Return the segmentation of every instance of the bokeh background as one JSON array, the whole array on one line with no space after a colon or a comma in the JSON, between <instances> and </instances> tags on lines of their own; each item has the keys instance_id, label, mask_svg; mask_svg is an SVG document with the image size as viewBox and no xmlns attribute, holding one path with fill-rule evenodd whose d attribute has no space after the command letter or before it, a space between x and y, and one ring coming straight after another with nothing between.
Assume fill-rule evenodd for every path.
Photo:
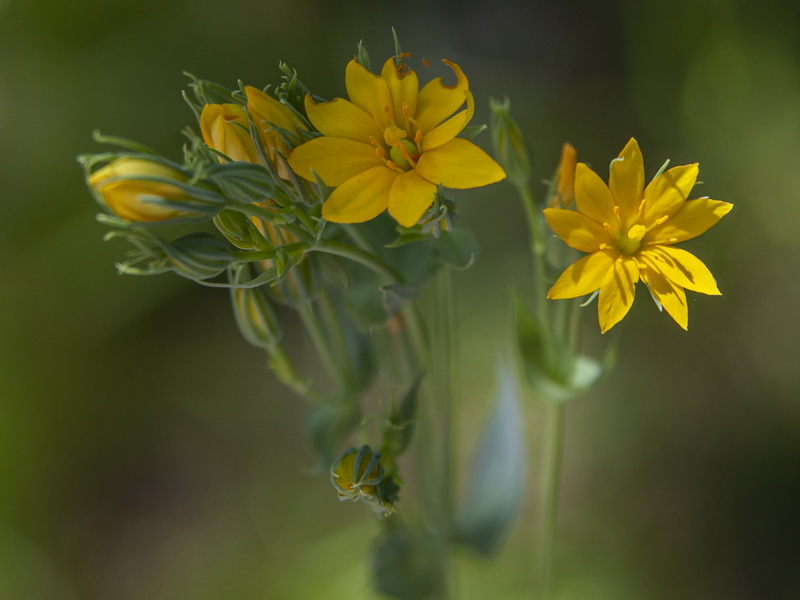
<instances>
[{"instance_id":1,"label":"bokeh background","mask_svg":"<svg viewBox=\"0 0 800 600\"><path fill-rule=\"evenodd\" d=\"M338 503L326 477L308 473L314 459L302 432L308 407L273 380L260 353L239 338L224 290L203 289L175 277L119 277L112 266L127 249L122 242L105 243L75 155L102 149L91 140L92 129L136 139L178 160L191 113L180 97L185 70L235 88L237 79L259 87L277 81L279 58L298 69L302 79L323 96L343 95L343 68L362 38L378 64L393 51L389 28L394 25L405 48L432 61L447 57L465 68L479 107L475 122L488 121L488 98L507 96L532 145L538 179L549 177L565 139L601 172L632 135L641 143L650 177L664 160L701 163L701 194L735 203L735 210L707 235L686 245L708 263L725 294L721 297L691 296L689 332L682 331L641 294L630 316L612 332L620 340L618 368L591 395L569 406L559 528L557 593L560 599L793 598L800 596L800 295L798 162L800 151L800 3L715 0L564 2L510 0L443 2L288 0L176 0L102 1L0 0L0 596L9 600L372 599L365 564L377 526L363 506ZM486 412L496 358L508 349L510 290L530 286L523 213L509 185L456 194L464 226L474 231L484 250L478 265L457 277L464 459ZM464 599L528 597L532 501L528 499L503 551L494 563L463 555L458 568ZM531 402L526 426L535 463L541 412ZM302 352L305 342L290 321L287 336Z\"/></svg>"}]
</instances>

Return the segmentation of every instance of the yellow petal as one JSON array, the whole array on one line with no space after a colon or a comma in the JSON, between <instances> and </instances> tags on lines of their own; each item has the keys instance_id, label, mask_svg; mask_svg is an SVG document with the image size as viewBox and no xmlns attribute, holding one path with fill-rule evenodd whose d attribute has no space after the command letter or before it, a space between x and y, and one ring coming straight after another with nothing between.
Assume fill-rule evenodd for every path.
<instances>
[{"instance_id":1,"label":"yellow petal","mask_svg":"<svg viewBox=\"0 0 800 600\"><path fill-rule=\"evenodd\" d=\"M288 158L289 164L296 173L311 181L315 180L312 170L329 186L337 187L357 174L377 166L383 166L383 162L375 153L375 148L368 144L342 138L318 137L294 149Z\"/></svg>"},{"instance_id":2,"label":"yellow petal","mask_svg":"<svg viewBox=\"0 0 800 600\"><path fill-rule=\"evenodd\" d=\"M654 228L646 234L643 240L643 244L658 244L663 245L681 242L699 236L715 224L734 207L731 203L703 198L686 201L663 225Z\"/></svg>"},{"instance_id":3,"label":"yellow petal","mask_svg":"<svg viewBox=\"0 0 800 600\"><path fill-rule=\"evenodd\" d=\"M654 297L658 300L666 311L676 322L681 327L685 330L688 329L688 307L686 297L684 290L659 272L648 268L646 273L649 288Z\"/></svg>"},{"instance_id":4,"label":"yellow petal","mask_svg":"<svg viewBox=\"0 0 800 600\"><path fill-rule=\"evenodd\" d=\"M466 126L472 118L474 113L474 99L470 91L465 92L467 104L467 108L457 113L449 119L436 127L425 135L422 140L422 148L424 152L433 149L442 145L456 137Z\"/></svg>"},{"instance_id":5,"label":"yellow petal","mask_svg":"<svg viewBox=\"0 0 800 600\"><path fill-rule=\"evenodd\" d=\"M614 259L618 256L609 251L599 251L586 256L569 266L560 276L546 296L550 299L564 299L573 298L590 294L599 289L613 268Z\"/></svg>"},{"instance_id":6,"label":"yellow petal","mask_svg":"<svg viewBox=\"0 0 800 600\"><path fill-rule=\"evenodd\" d=\"M575 177L575 199L577 208L581 213L602 225L604 223L608 224L614 236L618 235L620 228L619 220L614 211L614 201L608 188L601 178L584 163L577 163Z\"/></svg>"},{"instance_id":7,"label":"yellow petal","mask_svg":"<svg viewBox=\"0 0 800 600\"><path fill-rule=\"evenodd\" d=\"M672 215L688 198L689 193L696 181L699 170L698 163L671 168L655 178L646 188L644 192L645 203L644 216L644 223L649 225L659 218Z\"/></svg>"},{"instance_id":8,"label":"yellow petal","mask_svg":"<svg viewBox=\"0 0 800 600\"><path fill-rule=\"evenodd\" d=\"M275 126L284 129L293 133L297 133L297 121L291 110L277 100L269 96L262 91L252 86L245 86L245 92L248 102L247 106L256 124L262 127L266 125Z\"/></svg>"},{"instance_id":9,"label":"yellow petal","mask_svg":"<svg viewBox=\"0 0 800 600\"><path fill-rule=\"evenodd\" d=\"M372 73L354 59L346 66L345 81L346 89L351 102L375 118L381 129L385 128L394 122L394 108L388 85L381 77Z\"/></svg>"},{"instance_id":10,"label":"yellow petal","mask_svg":"<svg viewBox=\"0 0 800 600\"><path fill-rule=\"evenodd\" d=\"M433 202L436 192L437 186L424 179L413 170L402 174L398 175L393 182L389 197L388 210L391 216L401 225L405 227L411 227L416 224Z\"/></svg>"},{"instance_id":11,"label":"yellow petal","mask_svg":"<svg viewBox=\"0 0 800 600\"><path fill-rule=\"evenodd\" d=\"M205 104L200 116L200 126L203 139L207 146L224 154L234 161L240 161L254 163L260 162L254 145L249 133L249 123L246 111L240 104Z\"/></svg>"},{"instance_id":12,"label":"yellow petal","mask_svg":"<svg viewBox=\"0 0 800 600\"><path fill-rule=\"evenodd\" d=\"M382 165L363 172L349 179L335 189L323 204L322 215L328 221L340 223L358 223L370 220L378 216L387 208L390 190L397 173Z\"/></svg>"},{"instance_id":13,"label":"yellow petal","mask_svg":"<svg viewBox=\"0 0 800 600\"><path fill-rule=\"evenodd\" d=\"M422 177L435 184L441 184L445 187L456 189L466 189L483 186L500 181L506 177L502 168L480 148L468 140L461 138L454 138L442 146L423 153L416 166L416 172Z\"/></svg>"},{"instance_id":14,"label":"yellow petal","mask_svg":"<svg viewBox=\"0 0 800 600\"><path fill-rule=\"evenodd\" d=\"M636 262L632 257L621 256L614 261L613 268L601 287L598 302L598 315L602 334L610 329L626 315L633 303L635 296L635 284L639 278L639 272Z\"/></svg>"},{"instance_id":15,"label":"yellow petal","mask_svg":"<svg viewBox=\"0 0 800 600\"><path fill-rule=\"evenodd\" d=\"M343 138L369 143L370 137L380 139L381 133L371 115L347 100L339 97L327 102L314 103L310 93L306 95L305 106L308 118L321 134L327 136Z\"/></svg>"},{"instance_id":16,"label":"yellow petal","mask_svg":"<svg viewBox=\"0 0 800 600\"><path fill-rule=\"evenodd\" d=\"M456 76L456 84L452 86L445 85L441 77L428 82L419 92L415 118L423 133L431 130L459 109L466 100L465 93L468 89L468 80L458 65L447 60L442 61L452 69Z\"/></svg>"},{"instance_id":17,"label":"yellow petal","mask_svg":"<svg viewBox=\"0 0 800 600\"><path fill-rule=\"evenodd\" d=\"M602 249L600 245L612 246L613 240L605 229L595 221L576 211L556 208L546 208L543 212L548 223L553 230L565 243L571 247L584 252L596 252Z\"/></svg>"},{"instance_id":18,"label":"yellow petal","mask_svg":"<svg viewBox=\"0 0 800 600\"><path fill-rule=\"evenodd\" d=\"M631 138L619 155L620 160L614 160L609 181L609 188L616 204L620 207L621 215L623 224L626 229L632 225L638 218L638 209L643 196L644 180L644 173L643 158L639 146L635 139Z\"/></svg>"},{"instance_id":19,"label":"yellow petal","mask_svg":"<svg viewBox=\"0 0 800 600\"><path fill-rule=\"evenodd\" d=\"M411 127L406 113L412 116L415 115L419 90L419 81L417 75L414 71L403 65L401 71L396 67L394 56L386 61L381 72L381 78L387 83L390 93L397 125L410 133Z\"/></svg>"},{"instance_id":20,"label":"yellow petal","mask_svg":"<svg viewBox=\"0 0 800 600\"><path fill-rule=\"evenodd\" d=\"M702 261L692 254L682 249L671 246L652 246L641 251L639 255L651 270L657 271L673 283L683 288L710 295L717 295L721 294L711 273Z\"/></svg>"}]
</instances>

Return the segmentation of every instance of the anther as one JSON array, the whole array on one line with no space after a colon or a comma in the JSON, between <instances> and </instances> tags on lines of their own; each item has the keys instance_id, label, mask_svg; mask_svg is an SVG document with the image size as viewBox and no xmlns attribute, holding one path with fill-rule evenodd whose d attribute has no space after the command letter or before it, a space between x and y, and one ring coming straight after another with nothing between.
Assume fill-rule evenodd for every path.
<instances>
[{"instance_id":1,"label":"anther","mask_svg":"<svg viewBox=\"0 0 800 600\"><path fill-rule=\"evenodd\" d=\"M609 233L611 233L611 225L606 222L603 223L603 228Z\"/></svg>"},{"instance_id":2,"label":"anther","mask_svg":"<svg viewBox=\"0 0 800 600\"><path fill-rule=\"evenodd\" d=\"M613 211L615 215L619 215L621 211L619 206L617 205L615 205Z\"/></svg>"},{"instance_id":3,"label":"anther","mask_svg":"<svg viewBox=\"0 0 800 600\"><path fill-rule=\"evenodd\" d=\"M645 210L646 203L646 199L643 199L640 204L637 211L642 212Z\"/></svg>"},{"instance_id":4,"label":"anther","mask_svg":"<svg viewBox=\"0 0 800 600\"><path fill-rule=\"evenodd\" d=\"M678 238L674 237L673 237L668 240L670 243L674 243L678 242Z\"/></svg>"}]
</instances>

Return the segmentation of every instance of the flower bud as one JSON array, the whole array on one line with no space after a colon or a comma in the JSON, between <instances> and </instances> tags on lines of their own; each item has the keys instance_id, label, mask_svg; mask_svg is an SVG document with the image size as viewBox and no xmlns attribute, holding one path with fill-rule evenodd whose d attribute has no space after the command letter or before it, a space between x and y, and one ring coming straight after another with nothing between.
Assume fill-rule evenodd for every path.
<instances>
[{"instance_id":1,"label":"flower bud","mask_svg":"<svg viewBox=\"0 0 800 600\"><path fill-rule=\"evenodd\" d=\"M531 172L531 162L527 143L519 127L510 115L510 101L506 99L502 101L490 100L492 140L497 161L504 169L508 178L515 186L520 187L527 185Z\"/></svg>"},{"instance_id":2,"label":"flower bud","mask_svg":"<svg viewBox=\"0 0 800 600\"><path fill-rule=\"evenodd\" d=\"M282 336L282 329L277 314L261 288L232 288L231 297L235 317L240 330L247 341L255 346L269 349L275 346L280 340Z\"/></svg>"},{"instance_id":3,"label":"flower bud","mask_svg":"<svg viewBox=\"0 0 800 600\"><path fill-rule=\"evenodd\" d=\"M562 147L562 151L559 164L555 190L556 193L552 195L550 202L551 207L569 208L575 202L575 178L577 153L575 148L566 141Z\"/></svg>"},{"instance_id":4,"label":"flower bud","mask_svg":"<svg viewBox=\"0 0 800 600\"><path fill-rule=\"evenodd\" d=\"M233 245L242 250L265 249L271 246L252 219L237 211L226 209L217 214L213 220L217 228Z\"/></svg>"},{"instance_id":5,"label":"flower bud","mask_svg":"<svg viewBox=\"0 0 800 600\"><path fill-rule=\"evenodd\" d=\"M299 121L288 107L254 87L246 85L245 92L248 100L247 107L259 133L261 142L268 158L282 179L289 179L289 165L277 155L288 156L291 148L283 136L287 134L297 136ZM281 129L285 131L282 135Z\"/></svg>"},{"instance_id":6,"label":"flower bud","mask_svg":"<svg viewBox=\"0 0 800 600\"><path fill-rule=\"evenodd\" d=\"M129 222L159 222L182 216L193 214L192 207L187 205L186 211L159 203L160 200L172 203L192 202L192 198L177 183L185 183L188 179L183 173L152 160L130 157L121 157L94 172L88 178L87 182L98 198L112 213Z\"/></svg>"},{"instance_id":7,"label":"flower bud","mask_svg":"<svg viewBox=\"0 0 800 600\"><path fill-rule=\"evenodd\" d=\"M209 147L226 155L233 161L242 161L256 164L260 162L257 152L249 133L249 123L246 111L240 104L206 104L203 108L200 118L200 126L203 139Z\"/></svg>"},{"instance_id":8,"label":"flower bud","mask_svg":"<svg viewBox=\"0 0 800 600\"><path fill-rule=\"evenodd\" d=\"M357 501L364 498L370 501L378 501L378 495L377 487L383 479L384 472L380 462L380 453L374 453L368 445L364 445L360 449L352 448L345 452L331 467L331 482L338 492L340 501L348 500Z\"/></svg>"},{"instance_id":9,"label":"flower bud","mask_svg":"<svg viewBox=\"0 0 800 600\"><path fill-rule=\"evenodd\" d=\"M223 241L207 233L199 232L194 232L181 237L168 243L161 243L161 248L170 264L170 268L179 275L194 280L202 280L211 278L220 274L231 264L233 257L229 248Z\"/></svg>"}]
</instances>

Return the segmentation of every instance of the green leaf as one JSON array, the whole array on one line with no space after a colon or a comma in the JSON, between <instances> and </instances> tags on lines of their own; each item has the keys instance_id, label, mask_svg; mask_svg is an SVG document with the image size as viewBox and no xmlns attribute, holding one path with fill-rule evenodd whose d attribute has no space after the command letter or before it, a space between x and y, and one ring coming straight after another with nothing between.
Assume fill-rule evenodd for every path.
<instances>
[{"instance_id":1,"label":"green leaf","mask_svg":"<svg viewBox=\"0 0 800 600\"><path fill-rule=\"evenodd\" d=\"M413 532L405 528L390 530L378 538L375 548L372 563L375 588L381 593L398 600L430 600L441 598L440 590L442 586L437 567L442 560L436 556L436 545L430 536Z\"/></svg>"},{"instance_id":2,"label":"green leaf","mask_svg":"<svg viewBox=\"0 0 800 600\"><path fill-rule=\"evenodd\" d=\"M476 260L480 253L480 247L475 237L470 232L460 229L445 232L436 240L430 240L433 244L440 262L458 270L464 270L470 267Z\"/></svg>"},{"instance_id":3,"label":"green leaf","mask_svg":"<svg viewBox=\"0 0 800 600\"><path fill-rule=\"evenodd\" d=\"M510 369L502 366L498 368L499 383L494 405L481 435L470 471L467 493L456 518L456 534L458 540L482 554L487 555L497 551L520 509L525 487L526 471L520 393L514 376Z\"/></svg>"}]
</instances>

